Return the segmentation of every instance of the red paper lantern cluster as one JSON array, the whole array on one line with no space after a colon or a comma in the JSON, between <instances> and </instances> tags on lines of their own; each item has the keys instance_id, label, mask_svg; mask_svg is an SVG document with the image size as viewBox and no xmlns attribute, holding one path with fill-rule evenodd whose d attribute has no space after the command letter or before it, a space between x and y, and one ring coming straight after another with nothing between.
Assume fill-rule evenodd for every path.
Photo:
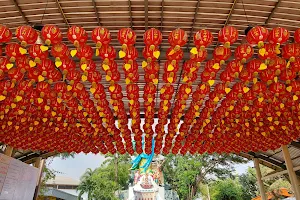
<instances>
[{"instance_id":1,"label":"red paper lantern cluster","mask_svg":"<svg viewBox=\"0 0 300 200\"><path fill-rule=\"evenodd\" d=\"M141 129L139 87L137 83L139 78L137 58L138 52L134 46L136 38L134 31L128 28L120 30L118 38L122 46L119 56L124 60L122 67L125 73L126 88L121 83L117 63L115 62L116 52L110 44L111 38L109 31L102 27L97 27L92 33L92 38L96 45L96 55L102 59L101 67L105 73L111 100L107 100L105 88L100 82L102 77L93 59L93 48L86 44L87 34L83 28L75 26L69 29L68 38L77 49L70 51L66 44L62 43L62 34L58 27L51 25L45 25L41 34L47 46L51 45L51 54L55 59L55 63L49 57L49 47L35 43L37 34L35 30L28 26L20 26L16 32L17 40L22 44L8 43L13 36L7 27L0 25L0 43L5 45L5 56L0 56L0 128L2 135L0 141L17 148L44 151L98 153L143 153L150 154L152 150L152 141L155 136L155 153L191 154L209 152L224 153L273 150L299 137L299 105L300 83L297 79L300 68L300 31L296 30L294 36L295 43L287 43L290 35L286 29L277 27L270 31L258 26L250 30L247 35L248 44L241 44L235 49L234 59L228 61L231 56L231 51L228 47L237 40L237 30L232 27L225 27L220 31L218 39L223 46L217 46L213 53L214 58L206 62L204 69L198 78L197 74L201 64L207 57L206 48L213 42L212 34L206 30L197 31L194 37L195 47L190 50L190 59L181 66L180 62L183 58L182 46L187 42L186 33L179 28L170 33L169 40L171 47L167 50L161 89L157 87L159 79L159 45L163 39L158 29L149 29L144 36L145 47L143 53L145 60L142 64L145 74L145 84L143 96L145 123ZM123 100L123 91L126 90L129 108L129 114L132 119L131 131L128 126L128 119ZM158 123L153 131L155 123L155 104L157 90L161 92L158 113ZM176 82L176 73L182 68L182 79L177 88L172 84ZM72 56L79 58L80 70L76 70L76 64ZM201 81L192 92L192 85L200 77ZM132 143L133 137L136 142L136 150L133 149ZM187 100L191 97L192 101L186 110ZM253 58L254 48L259 58ZM219 72L220 81L216 82L216 76ZM88 93L85 82L91 86ZM145 141L144 148L142 143L143 137ZM252 46L257 44L258 48Z\"/></svg>"}]
</instances>

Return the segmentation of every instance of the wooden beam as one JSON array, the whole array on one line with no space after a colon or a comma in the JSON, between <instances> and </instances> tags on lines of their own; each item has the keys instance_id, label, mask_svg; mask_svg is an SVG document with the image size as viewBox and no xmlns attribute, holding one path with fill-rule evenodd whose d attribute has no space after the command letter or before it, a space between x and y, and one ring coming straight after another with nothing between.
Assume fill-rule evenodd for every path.
<instances>
[{"instance_id":1,"label":"wooden beam","mask_svg":"<svg viewBox=\"0 0 300 200\"><path fill-rule=\"evenodd\" d=\"M12 157L13 155L13 147L9 146L6 146L4 153L6 156Z\"/></svg>"},{"instance_id":2,"label":"wooden beam","mask_svg":"<svg viewBox=\"0 0 300 200\"><path fill-rule=\"evenodd\" d=\"M273 16L275 12L279 6L281 2L281 0L278 0L271 12L266 21L265 20L265 25L267 25L269 23Z\"/></svg>"},{"instance_id":3,"label":"wooden beam","mask_svg":"<svg viewBox=\"0 0 300 200\"><path fill-rule=\"evenodd\" d=\"M164 14L164 0L162 0L161 5L161 17L160 30L162 33L163 25L163 20L164 16L163 18Z\"/></svg>"},{"instance_id":4,"label":"wooden beam","mask_svg":"<svg viewBox=\"0 0 300 200\"><path fill-rule=\"evenodd\" d=\"M39 176L37 180L37 184L34 195L33 199L36 200L38 199L38 196L40 189L42 181L43 172L45 167L45 160L40 160L39 167L38 166L39 170Z\"/></svg>"},{"instance_id":5,"label":"wooden beam","mask_svg":"<svg viewBox=\"0 0 300 200\"><path fill-rule=\"evenodd\" d=\"M132 30L133 28L133 24L132 13L131 0L128 0L129 9L130 21L130 26Z\"/></svg>"},{"instance_id":6,"label":"wooden beam","mask_svg":"<svg viewBox=\"0 0 300 200\"><path fill-rule=\"evenodd\" d=\"M288 147L285 145L283 145L282 148L283 154L287 169L291 182L292 187L294 194L296 198L296 199L300 199L300 190L298 180L296 175L293 169L293 163L292 163Z\"/></svg>"},{"instance_id":7,"label":"wooden beam","mask_svg":"<svg viewBox=\"0 0 300 200\"><path fill-rule=\"evenodd\" d=\"M92 0L93 5L95 13L97 20L99 26L102 26L102 24L101 24L98 11L95 0Z\"/></svg>"},{"instance_id":8,"label":"wooden beam","mask_svg":"<svg viewBox=\"0 0 300 200\"><path fill-rule=\"evenodd\" d=\"M20 14L25 22L27 23L25 24L29 24L29 22L27 18L26 17L18 4L17 0L11 0L14 4Z\"/></svg>"},{"instance_id":9,"label":"wooden beam","mask_svg":"<svg viewBox=\"0 0 300 200\"><path fill-rule=\"evenodd\" d=\"M70 26L68 21L65 15L65 13L64 13L59 1L60 0L56 0L56 3L59 10L63 18L63 19L67 26Z\"/></svg>"},{"instance_id":10,"label":"wooden beam","mask_svg":"<svg viewBox=\"0 0 300 200\"><path fill-rule=\"evenodd\" d=\"M259 162L258 158L254 158L253 161L254 161L254 165L256 170L256 175L259 188L261 197L262 200L267 200L264 186L262 179L261 171L260 169Z\"/></svg>"},{"instance_id":11,"label":"wooden beam","mask_svg":"<svg viewBox=\"0 0 300 200\"><path fill-rule=\"evenodd\" d=\"M234 0L231 8L226 20L224 24L224 26L228 26L227 25L229 22L231 17L236 5L237 1L238 0Z\"/></svg>"},{"instance_id":12,"label":"wooden beam","mask_svg":"<svg viewBox=\"0 0 300 200\"><path fill-rule=\"evenodd\" d=\"M148 0L144 0L145 15L145 30L149 29L148 28L148 7L149 5Z\"/></svg>"}]
</instances>

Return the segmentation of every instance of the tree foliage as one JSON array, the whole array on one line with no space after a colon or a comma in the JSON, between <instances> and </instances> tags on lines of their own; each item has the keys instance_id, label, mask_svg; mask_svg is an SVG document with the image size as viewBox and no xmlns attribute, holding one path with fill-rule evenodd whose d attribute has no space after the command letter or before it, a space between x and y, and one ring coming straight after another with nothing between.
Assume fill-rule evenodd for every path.
<instances>
[{"instance_id":1,"label":"tree foliage","mask_svg":"<svg viewBox=\"0 0 300 200\"><path fill-rule=\"evenodd\" d=\"M247 170L247 172L240 175L239 177L239 181L242 187L243 196L243 200L248 200L256 197L258 193L259 190L256 177L256 173L254 168L249 167Z\"/></svg>"},{"instance_id":2,"label":"tree foliage","mask_svg":"<svg viewBox=\"0 0 300 200\"><path fill-rule=\"evenodd\" d=\"M187 155L183 156L179 155L168 155L163 165L162 169L164 173L166 182L177 192L181 199L193 199L196 195L199 190L200 183L206 183L212 177L216 177L222 179L233 176L233 170L234 172L233 164L238 163L245 163L246 160L236 155L230 154L223 155L213 154L212 155L206 154L201 155Z\"/></svg>"},{"instance_id":3,"label":"tree foliage","mask_svg":"<svg viewBox=\"0 0 300 200\"><path fill-rule=\"evenodd\" d=\"M117 157L113 155L108 155L106 161L98 168L93 171L89 168L81 178L80 186L76 189L80 192L79 199L84 193L88 193L88 200L117 200L116 191L126 189L128 188L130 168L130 155L122 155Z\"/></svg>"},{"instance_id":4,"label":"tree foliage","mask_svg":"<svg viewBox=\"0 0 300 200\"><path fill-rule=\"evenodd\" d=\"M242 188L237 179L235 179L227 178L227 179L215 181L213 185L211 191L212 200L242 200L242 196L243 192L242 193Z\"/></svg>"}]
</instances>

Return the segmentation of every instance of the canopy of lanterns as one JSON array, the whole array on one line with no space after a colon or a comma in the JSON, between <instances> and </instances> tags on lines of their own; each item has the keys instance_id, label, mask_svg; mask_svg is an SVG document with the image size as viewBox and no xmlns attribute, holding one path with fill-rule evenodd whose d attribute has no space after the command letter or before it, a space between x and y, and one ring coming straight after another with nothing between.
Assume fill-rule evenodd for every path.
<instances>
[{"instance_id":1,"label":"canopy of lanterns","mask_svg":"<svg viewBox=\"0 0 300 200\"><path fill-rule=\"evenodd\" d=\"M68 39L74 46L72 51L62 41L62 34L59 28L53 25L45 25L40 33L28 25L18 27L15 34L19 43L10 42L13 33L5 26L0 25L0 42L5 48L0 59L0 141L15 148L48 151L66 152L121 153L151 153L153 140L155 144L155 154L177 154L213 152L223 153L273 150L299 137L299 111L300 83L298 78L300 69L300 29L296 30L294 36L294 43L287 43L291 34L286 29L278 27L271 30L258 26L251 29L246 37L248 43L239 45L234 52L234 59L229 61L233 53L230 47L238 38L238 31L233 27L227 26L220 30L218 37L219 45L213 50L213 59L206 61L203 72L198 77L198 71L208 54L206 48L213 42L213 34L207 30L198 30L194 36L194 46L190 51L190 59L180 66L184 54L182 48L188 40L186 32L180 28L171 32L168 39L170 46L166 53L167 60L164 64L163 83L162 87L158 89L160 46L163 37L159 30L152 28L143 33L145 46L142 53L144 60L141 67L137 62L138 52L134 45L136 41L136 33L129 28L119 29L118 38L121 48L117 55L122 59L125 77L121 77L116 61L117 51L110 45L111 37L110 33L106 28L98 27L93 30L91 35L97 50L86 44L88 36L85 30L78 26L70 27L67 34ZM144 102L139 101L139 87L137 83L142 77L145 82L143 96ZM182 69L182 78L176 93L174 88L177 72ZM154 124L156 98L159 98L158 123ZM106 88L101 84L103 72L110 87ZM123 98L128 98L129 113L126 112ZM138 67L144 68L144 76L139 78ZM192 84L197 80L202 80L193 92ZM125 79L127 96L123 96L122 88ZM44 44L36 44L39 34L43 38ZM144 110L145 123L141 123L140 112ZM93 60L94 56L102 62L98 67ZM176 95L173 108L171 102L173 95ZM90 88L85 87L84 82L89 82ZM187 99L193 99L188 108ZM107 101L106 91L111 95ZM75 63L75 56L79 62ZM157 89L161 95L157 96ZM221 80L216 83L217 77ZM129 124L128 117L132 119Z\"/></svg>"}]
</instances>

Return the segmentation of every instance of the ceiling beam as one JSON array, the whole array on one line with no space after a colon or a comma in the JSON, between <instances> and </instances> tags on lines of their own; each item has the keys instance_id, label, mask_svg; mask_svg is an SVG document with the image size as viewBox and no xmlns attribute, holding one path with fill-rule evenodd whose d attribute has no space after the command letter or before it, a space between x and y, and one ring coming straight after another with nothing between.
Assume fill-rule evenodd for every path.
<instances>
[{"instance_id":1,"label":"ceiling beam","mask_svg":"<svg viewBox=\"0 0 300 200\"><path fill-rule=\"evenodd\" d=\"M59 1L60 0L56 0L56 3L59 10L62 16L64 21L67 26L70 26L68 21L65 15L65 13L64 13Z\"/></svg>"},{"instance_id":2,"label":"ceiling beam","mask_svg":"<svg viewBox=\"0 0 300 200\"><path fill-rule=\"evenodd\" d=\"M267 25L270 21L275 13L281 2L281 0L278 0L271 12L266 21L265 20L265 25Z\"/></svg>"},{"instance_id":3,"label":"ceiling beam","mask_svg":"<svg viewBox=\"0 0 300 200\"><path fill-rule=\"evenodd\" d=\"M235 8L237 1L238 0L234 0L231 8L226 20L224 24L224 26L228 26L227 25L229 22L231 18L233 12Z\"/></svg>"},{"instance_id":4,"label":"ceiling beam","mask_svg":"<svg viewBox=\"0 0 300 200\"><path fill-rule=\"evenodd\" d=\"M97 17L97 22L99 26L102 26L102 24L101 24L98 11L95 0L92 0L93 5L96 17Z\"/></svg>"},{"instance_id":5,"label":"ceiling beam","mask_svg":"<svg viewBox=\"0 0 300 200\"><path fill-rule=\"evenodd\" d=\"M300 150L300 142L293 141L289 144L292 146Z\"/></svg>"},{"instance_id":6,"label":"ceiling beam","mask_svg":"<svg viewBox=\"0 0 300 200\"><path fill-rule=\"evenodd\" d=\"M129 9L130 21L130 25L131 29L133 29L133 25L132 12L131 0L128 0Z\"/></svg>"},{"instance_id":7,"label":"ceiling beam","mask_svg":"<svg viewBox=\"0 0 300 200\"><path fill-rule=\"evenodd\" d=\"M148 0L144 0L145 15L145 30L149 29L148 28L148 8L149 4Z\"/></svg>"},{"instance_id":8,"label":"ceiling beam","mask_svg":"<svg viewBox=\"0 0 300 200\"><path fill-rule=\"evenodd\" d=\"M25 22L27 23L25 24L29 24L29 22L27 18L26 17L18 4L17 0L11 0L14 4L20 14Z\"/></svg>"}]
</instances>

